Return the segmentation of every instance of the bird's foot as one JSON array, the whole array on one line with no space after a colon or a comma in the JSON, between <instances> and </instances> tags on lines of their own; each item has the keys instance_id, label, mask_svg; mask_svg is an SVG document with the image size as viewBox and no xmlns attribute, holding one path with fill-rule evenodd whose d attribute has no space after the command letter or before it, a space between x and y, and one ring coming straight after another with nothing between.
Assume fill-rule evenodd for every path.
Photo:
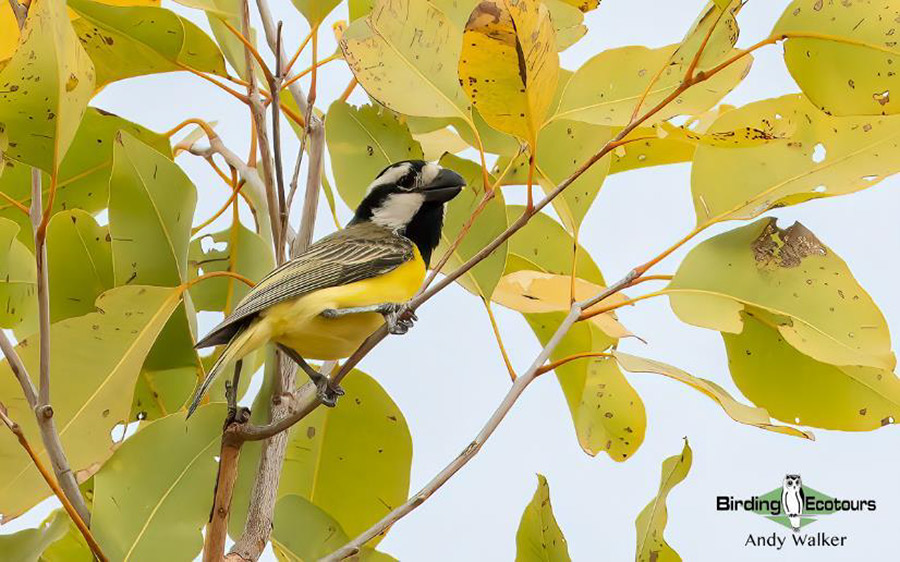
<instances>
[{"instance_id":1,"label":"bird's foot","mask_svg":"<svg viewBox=\"0 0 900 562\"><path fill-rule=\"evenodd\" d=\"M413 310L409 308L407 303L400 304L392 303L384 306L384 310L382 313L385 319L389 332L394 335L405 335L418 319Z\"/></svg>"},{"instance_id":2,"label":"bird's foot","mask_svg":"<svg viewBox=\"0 0 900 562\"><path fill-rule=\"evenodd\" d=\"M249 408L237 406L236 390L231 380L226 380L225 385L225 391L227 406L227 412L224 424L226 430L232 423L243 424L250 420L250 412Z\"/></svg>"},{"instance_id":3,"label":"bird's foot","mask_svg":"<svg viewBox=\"0 0 900 562\"><path fill-rule=\"evenodd\" d=\"M344 395L344 391L340 386L331 384L329 377L320 374L322 377L314 381L317 388L317 397L322 404L328 407L335 407L339 397Z\"/></svg>"}]
</instances>

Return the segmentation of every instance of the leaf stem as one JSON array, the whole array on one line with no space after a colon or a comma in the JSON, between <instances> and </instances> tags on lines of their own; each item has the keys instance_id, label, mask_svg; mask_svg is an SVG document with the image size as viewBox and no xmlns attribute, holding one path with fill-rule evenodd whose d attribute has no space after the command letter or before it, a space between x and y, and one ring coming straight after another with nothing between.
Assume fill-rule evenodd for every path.
<instances>
[{"instance_id":1,"label":"leaf stem","mask_svg":"<svg viewBox=\"0 0 900 562\"><path fill-rule=\"evenodd\" d=\"M489 318L493 333L497 342L501 355L510 377L511 381L515 381L517 377L515 370L512 365L504 345L499 328L493 313L490 299L483 298L482 300Z\"/></svg>"},{"instance_id":2,"label":"leaf stem","mask_svg":"<svg viewBox=\"0 0 900 562\"><path fill-rule=\"evenodd\" d=\"M602 314L610 312L626 306L632 305L640 301L659 296L669 293L665 290L660 290L628 299L612 304L582 313L582 314L579 320L586 320Z\"/></svg>"},{"instance_id":3,"label":"leaf stem","mask_svg":"<svg viewBox=\"0 0 900 562\"><path fill-rule=\"evenodd\" d=\"M586 352L574 354L550 363L539 368L536 373L536 376L555 370L555 369L572 361L587 358L593 358L602 357L607 358L614 357L612 353L598 352Z\"/></svg>"}]
</instances>

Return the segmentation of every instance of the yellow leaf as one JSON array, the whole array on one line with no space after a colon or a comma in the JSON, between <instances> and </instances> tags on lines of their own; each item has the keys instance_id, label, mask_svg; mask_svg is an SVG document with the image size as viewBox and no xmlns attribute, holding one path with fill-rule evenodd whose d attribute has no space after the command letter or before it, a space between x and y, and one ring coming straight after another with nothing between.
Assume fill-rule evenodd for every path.
<instances>
[{"instance_id":1,"label":"yellow leaf","mask_svg":"<svg viewBox=\"0 0 900 562\"><path fill-rule=\"evenodd\" d=\"M547 8L538 0L484 0L475 7L466 26L459 62L460 83L474 106L492 127L515 136L534 145L555 91L558 78L559 63L554 30Z\"/></svg>"},{"instance_id":2,"label":"yellow leaf","mask_svg":"<svg viewBox=\"0 0 900 562\"><path fill-rule=\"evenodd\" d=\"M898 7L896 0L857 0L851 1L794 0L786 9L772 31L776 35L786 34L790 37L784 44L784 56L786 65L799 86L815 105L829 113L837 115L875 115L900 113L900 80L895 67L900 51L895 33L897 27ZM790 36L797 35L813 35L814 37Z\"/></svg>"},{"instance_id":3,"label":"yellow leaf","mask_svg":"<svg viewBox=\"0 0 900 562\"><path fill-rule=\"evenodd\" d=\"M446 127L419 134L413 134L414 139L422 146L425 160L431 161L440 159L445 153L454 154L458 153L466 149L469 145L455 132Z\"/></svg>"},{"instance_id":4,"label":"yellow leaf","mask_svg":"<svg viewBox=\"0 0 900 562\"><path fill-rule=\"evenodd\" d=\"M719 404L728 416L740 423L757 427L765 430L814 440L813 434L792 427L780 425L773 422L765 408L749 406L737 401L724 389L713 381L695 377L684 371L673 366L657 361L627 354L617 351L612 352L621 367L632 373L654 373L666 376L692 387L699 391Z\"/></svg>"},{"instance_id":5,"label":"yellow leaf","mask_svg":"<svg viewBox=\"0 0 900 562\"><path fill-rule=\"evenodd\" d=\"M0 69L13 54L18 44L19 36L20 33L16 19L11 7L8 2L0 5Z\"/></svg>"},{"instance_id":6,"label":"yellow leaf","mask_svg":"<svg viewBox=\"0 0 900 562\"><path fill-rule=\"evenodd\" d=\"M635 522L637 538L635 562L681 562L681 557L665 542L664 533L668 518L666 502L668 495L674 487L686 478L692 466L692 451L685 438L682 454L670 457L663 462L658 495L641 511Z\"/></svg>"},{"instance_id":7,"label":"yellow leaf","mask_svg":"<svg viewBox=\"0 0 900 562\"><path fill-rule=\"evenodd\" d=\"M538 486L532 499L526 507L522 515L516 536L517 551L515 562L571 562L568 551L567 542L554 516L551 504L549 486L544 475L538 474Z\"/></svg>"}]
</instances>

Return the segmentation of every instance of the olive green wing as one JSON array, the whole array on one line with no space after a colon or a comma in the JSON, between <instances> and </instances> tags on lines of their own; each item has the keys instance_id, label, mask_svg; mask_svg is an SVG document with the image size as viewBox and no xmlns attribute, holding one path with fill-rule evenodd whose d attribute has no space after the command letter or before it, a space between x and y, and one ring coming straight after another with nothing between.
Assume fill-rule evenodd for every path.
<instances>
[{"instance_id":1,"label":"olive green wing","mask_svg":"<svg viewBox=\"0 0 900 562\"><path fill-rule=\"evenodd\" d=\"M278 303L297 298L317 290L343 285L386 274L414 257L413 244L407 239L383 229L360 225L345 229L322 239L311 246L306 252L277 268L261 280L240 302L231 314L205 337L196 344L197 348L225 344L260 312Z\"/></svg>"}]
</instances>

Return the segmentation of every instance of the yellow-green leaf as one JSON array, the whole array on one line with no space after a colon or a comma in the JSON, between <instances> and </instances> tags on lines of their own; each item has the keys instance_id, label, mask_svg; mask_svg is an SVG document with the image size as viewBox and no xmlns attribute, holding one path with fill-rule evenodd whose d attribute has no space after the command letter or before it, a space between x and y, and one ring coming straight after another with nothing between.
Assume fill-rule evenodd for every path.
<instances>
[{"instance_id":1,"label":"yellow-green leaf","mask_svg":"<svg viewBox=\"0 0 900 562\"><path fill-rule=\"evenodd\" d=\"M517 137L534 146L540 129L544 122L557 85L559 64L554 30L547 7L538 0L483 0L474 9L466 25L459 62L460 83L474 106L492 127Z\"/></svg>"},{"instance_id":2,"label":"yellow-green leaf","mask_svg":"<svg viewBox=\"0 0 900 562\"><path fill-rule=\"evenodd\" d=\"M544 475L538 474L538 486L532 499L524 510L516 535L517 552L515 562L570 562L570 558L566 540L554 516L550 500L549 486Z\"/></svg>"},{"instance_id":3,"label":"yellow-green leaf","mask_svg":"<svg viewBox=\"0 0 900 562\"><path fill-rule=\"evenodd\" d=\"M639 139L616 148L611 154L609 168L609 175L642 168L691 161L697 145L682 138L674 138L670 136L660 138L655 127L638 127L629 137L633 139Z\"/></svg>"},{"instance_id":4,"label":"yellow-green leaf","mask_svg":"<svg viewBox=\"0 0 900 562\"><path fill-rule=\"evenodd\" d=\"M47 243L51 318L53 322L72 317L87 314L94 311L94 303L98 296L114 286L111 247L108 227L99 225L89 213L77 209L58 213L49 222L47 232Z\"/></svg>"},{"instance_id":5,"label":"yellow-green leaf","mask_svg":"<svg viewBox=\"0 0 900 562\"><path fill-rule=\"evenodd\" d=\"M373 97L384 105L403 114L434 117L460 117L468 121L469 104L459 84L456 69L462 41L461 33L445 14L432 3L418 0L377 0L369 16L355 20L341 37L341 47L345 59L362 87Z\"/></svg>"},{"instance_id":6,"label":"yellow-green leaf","mask_svg":"<svg viewBox=\"0 0 900 562\"><path fill-rule=\"evenodd\" d=\"M222 54L214 42L199 28L189 21L164 8L148 6L111 6L87 0L69 0L69 6L81 16L73 22L78 37L90 56L97 70L97 87L119 80L141 75L182 70L186 67L203 72L225 75L226 71Z\"/></svg>"},{"instance_id":7,"label":"yellow-green leaf","mask_svg":"<svg viewBox=\"0 0 900 562\"><path fill-rule=\"evenodd\" d=\"M368 187L380 172L397 161L423 158L422 148L412 137L407 127L388 111L373 105L366 105L356 108L342 101L336 101L330 106L326 120L326 140L337 189L340 196L351 209L355 209L365 195Z\"/></svg>"},{"instance_id":8,"label":"yellow-green leaf","mask_svg":"<svg viewBox=\"0 0 900 562\"><path fill-rule=\"evenodd\" d=\"M17 21L10 5L8 3L4 5L0 5L0 71L12 56L18 44L20 33Z\"/></svg>"},{"instance_id":9,"label":"yellow-green leaf","mask_svg":"<svg viewBox=\"0 0 900 562\"><path fill-rule=\"evenodd\" d=\"M777 228L775 218L764 218L752 224L716 236L698 245L686 256L667 289L673 309L682 320L691 324L737 334L742 328L740 312L746 307L758 307L771 313L781 336L798 350L818 360L836 365L861 365L892 370L896 363L886 322L878 307L855 279L844 261L799 222L786 229Z\"/></svg>"},{"instance_id":10,"label":"yellow-green leaf","mask_svg":"<svg viewBox=\"0 0 900 562\"><path fill-rule=\"evenodd\" d=\"M59 509L50 514L54 521L61 519L65 521L62 536L50 544L41 554L38 562L93 562L95 559L83 536L71 519L63 510Z\"/></svg>"},{"instance_id":11,"label":"yellow-green leaf","mask_svg":"<svg viewBox=\"0 0 900 562\"><path fill-rule=\"evenodd\" d=\"M36 328L34 321L37 304L36 299L36 268L33 254L16 238L20 227L8 219L0 218L0 303L4 303L0 309L0 328L15 328L24 322Z\"/></svg>"},{"instance_id":12,"label":"yellow-green leaf","mask_svg":"<svg viewBox=\"0 0 900 562\"><path fill-rule=\"evenodd\" d=\"M900 112L900 104L895 100L900 94L900 77L893 65L900 55L900 48L894 35L897 28L898 6L895 0L860 0L839 2L816 0L794 0L787 7L773 29L773 35L785 35L789 38L784 45L785 63L796 82L813 103L827 113L838 115L868 115L895 114Z\"/></svg>"},{"instance_id":13,"label":"yellow-green leaf","mask_svg":"<svg viewBox=\"0 0 900 562\"><path fill-rule=\"evenodd\" d=\"M55 171L65 155L75 135L94 87L94 67L73 31L63 2L52 0L36 0L30 8L19 46L0 74L0 130L9 140L4 157L51 172Z\"/></svg>"},{"instance_id":14,"label":"yellow-green leaf","mask_svg":"<svg viewBox=\"0 0 900 562\"><path fill-rule=\"evenodd\" d=\"M562 51L573 45L586 35L588 29L584 23L584 16L582 12L577 6L573 6L573 0L541 0L547 7L550 13L551 21L555 30L555 39L558 52ZM592 3L596 4L596 0L588 0L585 4Z\"/></svg>"},{"instance_id":15,"label":"yellow-green leaf","mask_svg":"<svg viewBox=\"0 0 900 562\"><path fill-rule=\"evenodd\" d=\"M402 504L408 496L412 448L412 441L403 415L391 398L373 378L359 371L352 371L343 383L345 391L340 407L332 409L319 408L292 429L286 455L285 467L279 490L279 496L294 494L311 502L332 516L350 536L356 536L379 520L395 506Z\"/></svg>"},{"instance_id":16,"label":"yellow-green leaf","mask_svg":"<svg viewBox=\"0 0 900 562\"><path fill-rule=\"evenodd\" d=\"M447 204L440 242L434 253L433 263L442 257L457 238L477 207L481 204L485 192L481 167L476 163L451 155L445 155L440 161L441 165L459 173L466 179L467 185L461 193ZM446 273L453 271L475 255L504 231L507 227L507 215L503 196L498 188L492 200L488 202L479 216L473 223L467 235L451 255L442 271ZM502 274L506 261L508 243L503 243L490 255L458 279L458 282L471 293L489 300Z\"/></svg>"},{"instance_id":17,"label":"yellow-green leaf","mask_svg":"<svg viewBox=\"0 0 900 562\"><path fill-rule=\"evenodd\" d=\"M705 379L696 377L676 367L657 361L614 351L613 353L620 366L631 373L653 373L663 375L683 383L694 388L719 404L727 415L737 422L773 432L814 440L813 434L795 428L774 423L771 419L769 413L765 408L749 406L737 401L724 389L715 382ZM772 385L773 391L781 385Z\"/></svg>"},{"instance_id":18,"label":"yellow-green leaf","mask_svg":"<svg viewBox=\"0 0 900 562\"><path fill-rule=\"evenodd\" d=\"M302 13L311 27L319 25L341 2L341 0L292 0L297 9Z\"/></svg>"},{"instance_id":19,"label":"yellow-green leaf","mask_svg":"<svg viewBox=\"0 0 900 562\"><path fill-rule=\"evenodd\" d=\"M185 420L184 414L172 415L147 424L136 435L125 441L95 476L92 522L92 532L110 560L192 560L201 550L203 539L201 532L209 517L209 507L215 484L225 408L222 403L201 407L190 420Z\"/></svg>"},{"instance_id":20,"label":"yellow-green leaf","mask_svg":"<svg viewBox=\"0 0 900 562\"><path fill-rule=\"evenodd\" d=\"M510 273L524 269L538 270L553 274L566 276L571 275L574 260L577 277L599 285L605 285L603 277L594 261L581 245L576 245L571 235L557 222L547 214L537 213L516 233L509 240L509 259L504 273ZM516 205L507 205L507 218L510 223L518 220L524 211L524 206Z\"/></svg>"},{"instance_id":21,"label":"yellow-green leaf","mask_svg":"<svg viewBox=\"0 0 900 562\"><path fill-rule=\"evenodd\" d=\"M25 529L15 533L0 535L0 551L3 555L4 562L36 562L45 560L42 555L48 547L65 535L68 527L68 515L60 509L55 511L37 528Z\"/></svg>"},{"instance_id":22,"label":"yellow-green leaf","mask_svg":"<svg viewBox=\"0 0 900 562\"><path fill-rule=\"evenodd\" d=\"M175 289L141 286L118 287L101 295L96 302L97 312L55 323L51 327L51 382L53 389L54 420L71 467L82 480L93 474L113 452L112 428L128 419L132 391L145 357L160 331L180 301L180 292ZM0 432L0 457L6 459L0 465L0 512L6 517L18 516L51 493L39 473L10 432ZM0 368L0 393L13 418L21 425L26 436L40 435L33 413L25 401L8 364L4 362ZM38 337L32 337L19 343L16 349L37 385L39 355ZM49 467L49 461L39 439L32 439L31 444Z\"/></svg>"},{"instance_id":23,"label":"yellow-green leaf","mask_svg":"<svg viewBox=\"0 0 900 562\"><path fill-rule=\"evenodd\" d=\"M852 193L869 187L900 170L900 117L889 116L833 117L823 114L801 95L794 94L753 103L726 113L714 122L707 133L713 135L746 127L778 134L767 142L736 149L730 148L727 144L701 143L695 154L691 182L698 225L712 220L753 218L774 207L797 204L811 199ZM720 181L727 175L729 182Z\"/></svg>"},{"instance_id":24,"label":"yellow-green leaf","mask_svg":"<svg viewBox=\"0 0 900 562\"><path fill-rule=\"evenodd\" d=\"M109 211L113 258L116 284L144 284L176 287L188 279L187 259L191 224L197 196L195 187L179 166L146 144L122 131L115 139L113 168L110 183Z\"/></svg>"},{"instance_id":25,"label":"yellow-green leaf","mask_svg":"<svg viewBox=\"0 0 900 562\"><path fill-rule=\"evenodd\" d=\"M668 496L672 489L686 478L692 465L692 451L686 439L682 453L668 458L662 463L662 472L658 495L641 511L635 522L637 536L636 553L635 558L636 562L680 562L681 558L668 544L663 536L668 518L666 502Z\"/></svg>"},{"instance_id":26,"label":"yellow-green leaf","mask_svg":"<svg viewBox=\"0 0 900 562\"><path fill-rule=\"evenodd\" d=\"M573 6L586 13L595 9L599 6L601 0L563 0L561 1L567 4Z\"/></svg>"},{"instance_id":27,"label":"yellow-green leaf","mask_svg":"<svg viewBox=\"0 0 900 562\"><path fill-rule=\"evenodd\" d=\"M744 328L740 334L723 333L732 377L741 392L754 403L765 408L776 418L789 423L846 431L870 431L896 422L900 417L900 381L891 370L860 366L837 366L819 362L791 346L781 334L771 315L762 310L749 308L741 314Z\"/></svg>"}]
</instances>

